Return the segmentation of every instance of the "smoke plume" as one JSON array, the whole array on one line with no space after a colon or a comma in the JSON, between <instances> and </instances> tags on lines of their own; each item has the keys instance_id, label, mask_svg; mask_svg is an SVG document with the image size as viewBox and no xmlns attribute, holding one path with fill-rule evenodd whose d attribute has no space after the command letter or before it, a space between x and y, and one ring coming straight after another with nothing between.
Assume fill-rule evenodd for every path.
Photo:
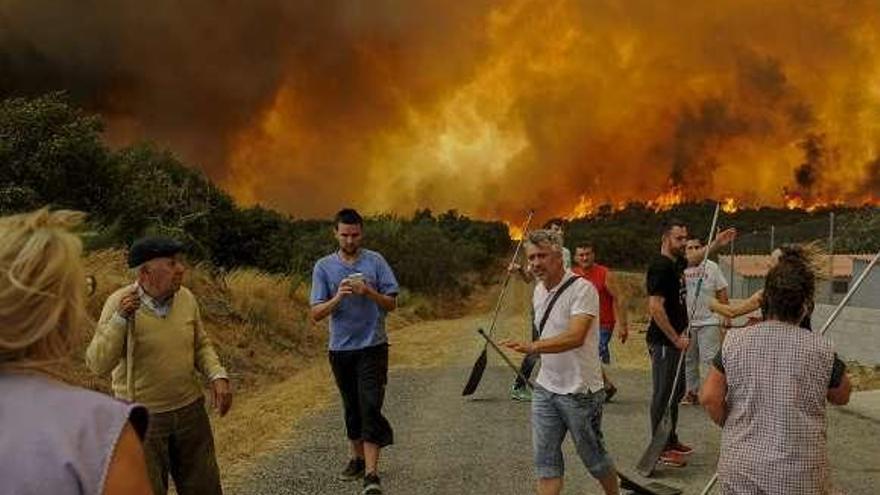
<instances>
[{"instance_id":1,"label":"smoke plume","mask_svg":"<svg viewBox=\"0 0 880 495\"><path fill-rule=\"evenodd\" d=\"M653 200L673 188L687 198L729 197L747 205L783 204L786 190L815 201L857 202L875 199L880 136L880 7L876 0L842 2L729 0L697 2L535 0L288 1L277 0L173 2L5 0L0 7L0 94L17 95L63 89L108 120L107 138L116 146L147 138L169 147L246 203L262 203L301 216L324 216L346 203L371 211L412 212L415 208L456 209L472 215L516 219L527 207L538 207L544 216L567 215L579 205Z\"/></svg>"}]
</instances>

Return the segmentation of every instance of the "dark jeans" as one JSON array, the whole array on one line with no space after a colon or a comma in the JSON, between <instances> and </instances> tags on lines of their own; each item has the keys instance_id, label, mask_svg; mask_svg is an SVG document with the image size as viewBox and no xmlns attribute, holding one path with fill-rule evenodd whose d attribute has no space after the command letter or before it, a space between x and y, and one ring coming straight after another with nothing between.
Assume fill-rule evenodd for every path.
<instances>
[{"instance_id":1,"label":"dark jeans","mask_svg":"<svg viewBox=\"0 0 880 495\"><path fill-rule=\"evenodd\" d=\"M656 344L651 344L649 348L652 367L652 381L651 422L652 434L661 421L669 402L670 394L674 395L669 412L672 426L670 436L667 442L670 446L679 442L676 431L678 415L678 406L685 392L685 379L683 369L673 392L673 385L681 352L676 347Z\"/></svg>"},{"instance_id":2,"label":"dark jeans","mask_svg":"<svg viewBox=\"0 0 880 495\"><path fill-rule=\"evenodd\" d=\"M388 344L380 345L352 351L330 351L329 358L336 383L342 397L347 435L350 440L362 440L383 447L393 444L393 431L389 422L382 414L388 368Z\"/></svg>"},{"instance_id":3,"label":"dark jeans","mask_svg":"<svg viewBox=\"0 0 880 495\"><path fill-rule=\"evenodd\" d=\"M526 354L524 357L520 367L521 376L529 380L529 378L540 359L540 354ZM516 377L515 387L519 389L526 387L526 384L520 376ZM537 330L533 323L532 328L532 341L536 341L539 337Z\"/></svg>"},{"instance_id":4,"label":"dark jeans","mask_svg":"<svg viewBox=\"0 0 880 495\"><path fill-rule=\"evenodd\" d=\"M215 456L213 435L203 399L199 399L191 404L175 410L156 414L151 414L144 445L148 473L155 495L165 495L168 490L168 475L172 476L178 495L221 495L222 491L218 467Z\"/></svg>"}]
</instances>

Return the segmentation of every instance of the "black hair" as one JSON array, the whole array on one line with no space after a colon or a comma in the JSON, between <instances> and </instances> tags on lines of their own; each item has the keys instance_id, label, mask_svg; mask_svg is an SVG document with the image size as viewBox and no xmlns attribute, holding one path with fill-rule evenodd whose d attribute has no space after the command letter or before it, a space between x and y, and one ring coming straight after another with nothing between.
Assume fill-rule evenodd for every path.
<instances>
[{"instance_id":1,"label":"black hair","mask_svg":"<svg viewBox=\"0 0 880 495\"><path fill-rule=\"evenodd\" d=\"M779 262L769 271L766 278L762 301L762 309L766 319L775 319L796 324L800 322L805 308L811 305L814 298L816 277L809 265L796 257L781 257Z\"/></svg>"},{"instance_id":2,"label":"black hair","mask_svg":"<svg viewBox=\"0 0 880 495\"><path fill-rule=\"evenodd\" d=\"M661 225L661 234L665 236L675 227L680 227L687 228L687 224L682 220L678 218L672 217L674 218L669 218L663 221Z\"/></svg>"},{"instance_id":3,"label":"black hair","mask_svg":"<svg viewBox=\"0 0 880 495\"><path fill-rule=\"evenodd\" d=\"M343 208L336 213L335 218L335 226L337 226L341 223L342 224L353 225L363 225L363 219L361 215L354 209L350 208Z\"/></svg>"},{"instance_id":4,"label":"black hair","mask_svg":"<svg viewBox=\"0 0 880 495\"><path fill-rule=\"evenodd\" d=\"M575 245L575 249L590 249L594 251L595 252L596 250L595 245L592 241L588 240L584 240L577 242Z\"/></svg>"}]
</instances>

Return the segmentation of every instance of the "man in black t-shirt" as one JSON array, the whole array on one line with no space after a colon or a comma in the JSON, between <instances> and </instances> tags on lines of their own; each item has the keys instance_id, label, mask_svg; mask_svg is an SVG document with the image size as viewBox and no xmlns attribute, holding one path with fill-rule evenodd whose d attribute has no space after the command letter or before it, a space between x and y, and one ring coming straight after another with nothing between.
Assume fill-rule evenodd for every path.
<instances>
[{"instance_id":1,"label":"man in black t-shirt","mask_svg":"<svg viewBox=\"0 0 880 495\"><path fill-rule=\"evenodd\" d=\"M684 377L680 377L673 390L681 354L689 346L689 339L685 332L688 326L684 270L688 264L685 254L685 245L688 238L687 228L683 222L673 219L663 225L661 252L650 263L647 273L646 281L651 319L646 338L652 362L652 398L650 410L652 433L662 419L671 394L675 396L670 409L672 427L666 448L659 460L663 464L675 467L683 467L686 463L684 456L691 454L694 449L681 443L677 436L678 405L684 393L685 385ZM687 254L698 262L705 257L705 249L712 251L730 242L736 235L735 230L729 229L719 234L711 246Z\"/></svg>"}]
</instances>

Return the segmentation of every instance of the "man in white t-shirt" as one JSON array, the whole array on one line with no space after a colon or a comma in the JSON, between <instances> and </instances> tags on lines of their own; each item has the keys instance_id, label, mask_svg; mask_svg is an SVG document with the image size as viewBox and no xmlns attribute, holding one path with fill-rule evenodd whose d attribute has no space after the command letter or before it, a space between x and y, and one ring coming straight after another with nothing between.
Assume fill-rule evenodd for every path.
<instances>
[{"instance_id":1,"label":"man in white t-shirt","mask_svg":"<svg viewBox=\"0 0 880 495\"><path fill-rule=\"evenodd\" d=\"M541 354L542 362L532 397L532 421L534 456L539 495L557 495L562 491L564 471L562 444L567 432L571 435L580 458L592 476L598 480L606 494L619 494L619 489L614 465L604 446L601 424L602 411L605 395L598 349L599 327L599 297L594 285L564 268L561 237L551 230L538 230L529 234L525 247L530 271L538 281L533 296L534 322L540 337L532 342L503 341L502 345L524 354ZM546 312L546 322L541 329Z\"/></svg>"},{"instance_id":2,"label":"man in white t-shirt","mask_svg":"<svg viewBox=\"0 0 880 495\"><path fill-rule=\"evenodd\" d=\"M708 303L714 299L726 304L728 300L728 283L718 265L714 262L707 259L704 266L701 260L693 260L689 259L689 265L684 272L687 290L686 300L688 315L691 320L691 343L686 352L685 370L687 391L681 403L687 405L698 404L699 389L702 383L701 374L704 379L714 357L720 348L721 336L721 322L718 316L711 311ZM686 252L702 249L702 241L696 237L686 241ZM698 282L701 276L703 277L699 298L696 293Z\"/></svg>"}]
</instances>

